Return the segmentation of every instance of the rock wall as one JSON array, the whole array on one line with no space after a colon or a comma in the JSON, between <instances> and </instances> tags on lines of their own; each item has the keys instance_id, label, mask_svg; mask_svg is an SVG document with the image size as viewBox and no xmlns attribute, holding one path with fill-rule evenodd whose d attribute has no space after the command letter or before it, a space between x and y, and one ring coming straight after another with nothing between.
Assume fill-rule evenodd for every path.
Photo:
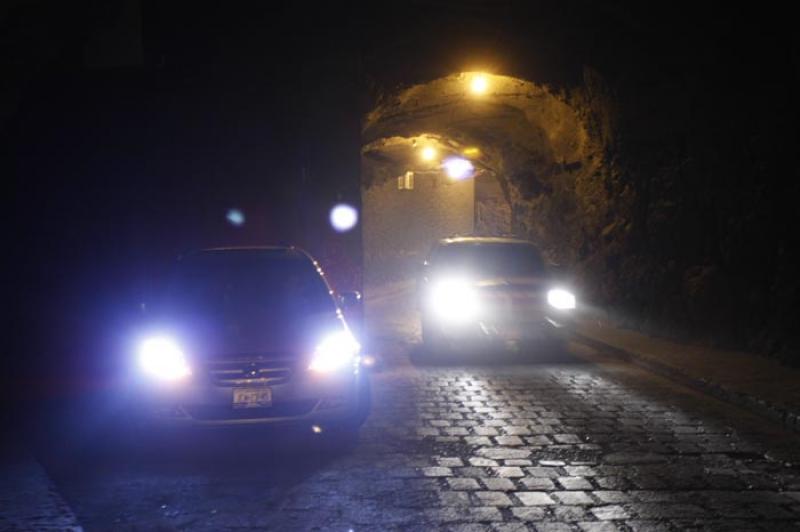
<instances>
[{"instance_id":1,"label":"rock wall","mask_svg":"<svg viewBox=\"0 0 800 532\"><path fill-rule=\"evenodd\" d=\"M564 98L580 117L588 135L582 166L555 166L545 179L536 164L513 164L507 173L512 201L514 231L540 242L555 260L571 267L586 297L624 325L658 335L759 352L793 364L800 364L800 342L794 322L800 298L796 269L800 265L792 252L797 243L797 215L792 203L798 192L798 180L785 178L796 173L789 161L796 159L793 136L786 109L792 106L786 92L760 92L757 105L738 90L744 104L731 95L715 93L704 86L691 87L691 92L639 92L621 82L608 82L592 69L586 69L583 84L564 91Z\"/></svg>"},{"instance_id":2,"label":"rock wall","mask_svg":"<svg viewBox=\"0 0 800 532\"><path fill-rule=\"evenodd\" d=\"M492 174L486 173L475 178L475 233L482 235L507 235L512 233L511 226L511 205L498 178Z\"/></svg>"}]
</instances>

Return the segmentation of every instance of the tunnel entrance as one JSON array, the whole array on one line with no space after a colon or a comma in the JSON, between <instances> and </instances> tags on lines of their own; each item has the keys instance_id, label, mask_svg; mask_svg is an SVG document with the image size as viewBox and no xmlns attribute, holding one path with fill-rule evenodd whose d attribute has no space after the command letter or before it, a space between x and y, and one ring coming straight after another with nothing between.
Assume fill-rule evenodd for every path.
<instances>
[{"instance_id":1,"label":"tunnel entrance","mask_svg":"<svg viewBox=\"0 0 800 532\"><path fill-rule=\"evenodd\" d=\"M362 132L361 189L363 210L364 290L410 279L435 240L456 234L513 235L537 241L547 255L558 261L569 260L579 246L569 228L580 222L581 210L576 192L597 169L600 159L579 111L568 95L520 78L467 71L385 94L365 119ZM473 169L465 174L453 176L449 165L454 160Z\"/></svg>"}]
</instances>

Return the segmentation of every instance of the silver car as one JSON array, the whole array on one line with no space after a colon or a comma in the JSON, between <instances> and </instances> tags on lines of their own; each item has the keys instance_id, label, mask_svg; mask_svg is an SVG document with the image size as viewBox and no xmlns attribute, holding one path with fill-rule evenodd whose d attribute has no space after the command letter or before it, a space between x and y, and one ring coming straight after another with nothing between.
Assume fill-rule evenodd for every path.
<instances>
[{"instance_id":1,"label":"silver car","mask_svg":"<svg viewBox=\"0 0 800 532\"><path fill-rule=\"evenodd\" d=\"M493 237L452 237L436 242L422 266L418 279L418 296L423 339L428 355L450 350L464 351L470 348L500 347L517 349L524 343L534 351L551 350L559 347L572 320L576 305L574 290L556 280L552 267L548 266L533 243L521 239Z\"/></svg>"},{"instance_id":2,"label":"silver car","mask_svg":"<svg viewBox=\"0 0 800 532\"><path fill-rule=\"evenodd\" d=\"M288 422L322 431L324 427L355 430L364 422L369 410L369 383L360 363L360 346L345 319L343 308L361 297L355 292L336 297L317 262L303 251L292 247L210 249L196 252L178 259L170 286L135 343L132 373L139 411L148 419L175 425L210 426L265 425Z\"/></svg>"}]
</instances>

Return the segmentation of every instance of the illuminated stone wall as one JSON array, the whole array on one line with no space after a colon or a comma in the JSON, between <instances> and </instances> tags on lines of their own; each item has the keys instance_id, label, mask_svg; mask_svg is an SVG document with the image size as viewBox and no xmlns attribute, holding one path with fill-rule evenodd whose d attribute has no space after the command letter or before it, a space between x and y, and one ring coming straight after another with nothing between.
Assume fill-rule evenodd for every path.
<instances>
[{"instance_id":1,"label":"illuminated stone wall","mask_svg":"<svg viewBox=\"0 0 800 532\"><path fill-rule=\"evenodd\" d=\"M396 179L377 181L362 190L362 227L364 258L364 283L366 291L383 284L412 278L433 243L438 239L456 234L470 234L473 230L474 208L474 181L470 179L456 182L450 180L441 174L415 175L413 190L399 190ZM368 173L370 167L367 163L364 167Z\"/></svg>"}]
</instances>

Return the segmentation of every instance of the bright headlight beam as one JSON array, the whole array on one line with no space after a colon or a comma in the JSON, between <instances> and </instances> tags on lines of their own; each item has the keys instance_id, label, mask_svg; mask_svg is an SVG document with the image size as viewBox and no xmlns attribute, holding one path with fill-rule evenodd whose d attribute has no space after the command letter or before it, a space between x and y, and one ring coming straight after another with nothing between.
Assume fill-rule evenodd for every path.
<instances>
[{"instance_id":1,"label":"bright headlight beam","mask_svg":"<svg viewBox=\"0 0 800 532\"><path fill-rule=\"evenodd\" d=\"M321 373L328 373L356 363L360 349L360 345L348 331L340 331L326 336L316 347L313 357L309 366L309 370Z\"/></svg>"},{"instance_id":2,"label":"bright headlight beam","mask_svg":"<svg viewBox=\"0 0 800 532\"><path fill-rule=\"evenodd\" d=\"M557 309L562 310L570 310L576 308L576 300L575 295L568 291L563 289L550 289L547 294L547 298L548 304Z\"/></svg>"},{"instance_id":3,"label":"bright headlight beam","mask_svg":"<svg viewBox=\"0 0 800 532\"><path fill-rule=\"evenodd\" d=\"M474 290L466 280L460 279L445 279L434 284L430 296L430 305L435 315L442 321L455 322L461 322L468 321L474 318L478 311L478 301Z\"/></svg>"},{"instance_id":4,"label":"bright headlight beam","mask_svg":"<svg viewBox=\"0 0 800 532\"><path fill-rule=\"evenodd\" d=\"M191 370L181 349L175 341L167 337L153 337L143 341L139 348L138 358L140 366L145 373L153 377L163 380L172 381L184 378L191 374Z\"/></svg>"}]
</instances>

